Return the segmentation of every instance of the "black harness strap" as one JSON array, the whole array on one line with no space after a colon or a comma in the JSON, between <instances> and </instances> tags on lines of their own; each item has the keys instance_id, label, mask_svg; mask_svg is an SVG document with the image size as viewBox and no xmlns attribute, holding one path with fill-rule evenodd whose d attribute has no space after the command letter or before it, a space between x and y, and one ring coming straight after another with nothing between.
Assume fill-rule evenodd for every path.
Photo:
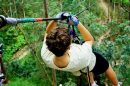
<instances>
[{"instance_id":1,"label":"black harness strap","mask_svg":"<svg viewBox=\"0 0 130 86\"><path fill-rule=\"evenodd\" d=\"M81 73L87 75L88 79L88 82L89 86L91 86L90 79L89 70L89 66L87 66L87 73L83 72L81 71L83 70L79 70Z\"/></svg>"},{"instance_id":2,"label":"black harness strap","mask_svg":"<svg viewBox=\"0 0 130 86\"><path fill-rule=\"evenodd\" d=\"M4 65L2 59L3 50L3 46L1 42L0 45L0 82L1 82L3 78L4 82L2 83L7 83L6 73L5 70ZM0 86L1 86L1 85L0 84Z\"/></svg>"},{"instance_id":3,"label":"black harness strap","mask_svg":"<svg viewBox=\"0 0 130 86\"><path fill-rule=\"evenodd\" d=\"M0 28L1 28L7 24L7 22L4 16L0 15Z\"/></svg>"},{"instance_id":4,"label":"black harness strap","mask_svg":"<svg viewBox=\"0 0 130 86\"><path fill-rule=\"evenodd\" d=\"M87 73L89 86L91 86L90 79L89 70L89 66L87 66Z\"/></svg>"},{"instance_id":5,"label":"black harness strap","mask_svg":"<svg viewBox=\"0 0 130 86\"><path fill-rule=\"evenodd\" d=\"M72 39L72 42L78 44L83 44L83 40L82 42L81 40L78 35L77 35L75 30L74 25L68 25L68 32L70 35Z\"/></svg>"}]
</instances>

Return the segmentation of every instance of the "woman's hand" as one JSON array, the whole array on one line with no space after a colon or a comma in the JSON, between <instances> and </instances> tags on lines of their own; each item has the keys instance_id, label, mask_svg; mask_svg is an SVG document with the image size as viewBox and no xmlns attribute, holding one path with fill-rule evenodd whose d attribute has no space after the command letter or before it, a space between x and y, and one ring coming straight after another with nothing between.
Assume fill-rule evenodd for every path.
<instances>
[{"instance_id":1,"label":"woman's hand","mask_svg":"<svg viewBox=\"0 0 130 86\"><path fill-rule=\"evenodd\" d=\"M73 25L76 26L80 23L79 22L78 18L74 16L70 16L68 20L69 20L68 23L69 25Z\"/></svg>"},{"instance_id":2,"label":"woman's hand","mask_svg":"<svg viewBox=\"0 0 130 86\"><path fill-rule=\"evenodd\" d=\"M57 18L61 18L61 20L58 20L59 22L64 23L71 25L77 26L79 23L79 22L78 18L73 15L69 14L71 13L63 12L61 12L57 14L56 17Z\"/></svg>"},{"instance_id":3,"label":"woman's hand","mask_svg":"<svg viewBox=\"0 0 130 86\"><path fill-rule=\"evenodd\" d=\"M69 13L65 12L61 12L57 14L56 17L56 18L60 18L61 20L59 21L62 21L68 19L68 17L71 15Z\"/></svg>"}]
</instances>

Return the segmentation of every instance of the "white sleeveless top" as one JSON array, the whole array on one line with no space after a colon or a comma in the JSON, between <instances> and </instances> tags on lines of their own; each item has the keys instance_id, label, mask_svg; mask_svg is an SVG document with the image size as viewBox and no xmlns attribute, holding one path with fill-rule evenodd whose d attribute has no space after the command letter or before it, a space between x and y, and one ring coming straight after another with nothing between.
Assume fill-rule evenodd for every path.
<instances>
[{"instance_id":1,"label":"white sleeveless top","mask_svg":"<svg viewBox=\"0 0 130 86\"><path fill-rule=\"evenodd\" d=\"M70 51L69 49L68 53L70 57L69 64L68 63L67 67L63 68L60 68L55 65L53 61L53 58L56 56L51 52L49 51L45 42L45 41L44 39L43 45L41 51L41 56L43 60L48 67L53 68L59 70L71 72L76 76L80 76L81 74L79 70L81 70L83 72L87 72L87 66L89 66L89 71L90 71L94 68L96 60L96 58L92 51L92 46L86 42L81 45L73 43L70 45Z\"/></svg>"}]
</instances>

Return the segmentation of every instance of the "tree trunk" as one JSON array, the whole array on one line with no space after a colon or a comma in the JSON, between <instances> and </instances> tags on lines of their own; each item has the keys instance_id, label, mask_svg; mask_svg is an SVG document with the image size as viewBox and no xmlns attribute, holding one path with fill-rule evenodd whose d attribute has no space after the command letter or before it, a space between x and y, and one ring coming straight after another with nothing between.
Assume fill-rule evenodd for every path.
<instances>
[{"instance_id":1,"label":"tree trunk","mask_svg":"<svg viewBox=\"0 0 130 86\"><path fill-rule=\"evenodd\" d=\"M108 21L106 22L110 22L111 21L110 14L110 9L109 4L110 6L110 0L108 0Z\"/></svg>"},{"instance_id":2,"label":"tree trunk","mask_svg":"<svg viewBox=\"0 0 130 86\"><path fill-rule=\"evenodd\" d=\"M44 0L44 7L45 13L45 17L48 18L48 4L47 0ZM46 21L46 27L48 25L48 21Z\"/></svg>"},{"instance_id":3,"label":"tree trunk","mask_svg":"<svg viewBox=\"0 0 130 86\"><path fill-rule=\"evenodd\" d=\"M24 1L23 0L21 1L22 5L23 17L25 17L25 12L24 5Z\"/></svg>"},{"instance_id":4,"label":"tree trunk","mask_svg":"<svg viewBox=\"0 0 130 86\"><path fill-rule=\"evenodd\" d=\"M52 86L57 86L56 81L56 70L54 69L52 69L52 77L53 81L52 82ZM48 0L44 0L44 7L45 13L45 17L48 18ZM46 21L46 27L48 25L48 21Z\"/></svg>"},{"instance_id":5,"label":"tree trunk","mask_svg":"<svg viewBox=\"0 0 130 86\"><path fill-rule=\"evenodd\" d=\"M82 86L81 80L82 82L82 78L83 77L79 76L77 78L77 86Z\"/></svg>"},{"instance_id":6,"label":"tree trunk","mask_svg":"<svg viewBox=\"0 0 130 86\"><path fill-rule=\"evenodd\" d=\"M10 17L13 17L12 8L12 6L10 4L9 7ZM11 3L11 2L10 1L10 3Z\"/></svg>"},{"instance_id":7,"label":"tree trunk","mask_svg":"<svg viewBox=\"0 0 130 86\"><path fill-rule=\"evenodd\" d=\"M17 10L17 5L15 0L13 0L13 2L14 6L13 4L15 13L13 16L18 17Z\"/></svg>"},{"instance_id":8,"label":"tree trunk","mask_svg":"<svg viewBox=\"0 0 130 86\"><path fill-rule=\"evenodd\" d=\"M56 70L54 69L52 69L52 77L53 79L52 86L57 86L56 79Z\"/></svg>"},{"instance_id":9,"label":"tree trunk","mask_svg":"<svg viewBox=\"0 0 130 86\"><path fill-rule=\"evenodd\" d=\"M128 8L129 14L129 21L130 19L130 3L129 6L129 10ZM130 2L130 0L129 0L129 4Z\"/></svg>"},{"instance_id":10,"label":"tree trunk","mask_svg":"<svg viewBox=\"0 0 130 86\"><path fill-rule=\"evenodd\" d=\"M62 0L58 0L58 7L60 7L60 10L62 13L63 9L62 4Z\"/></svg>"},{"instance_id":11,"label":"tree trunk","mask_svg":"<svg viewBox=\"0 0 130 86\"><path fill-rule=\"evenodd\" d=\"M115 1L113 3L114 14L113 15L113 19L115 19L116 15L115 17L116 12L116 8Z\"/></svg>"}]
</instances>

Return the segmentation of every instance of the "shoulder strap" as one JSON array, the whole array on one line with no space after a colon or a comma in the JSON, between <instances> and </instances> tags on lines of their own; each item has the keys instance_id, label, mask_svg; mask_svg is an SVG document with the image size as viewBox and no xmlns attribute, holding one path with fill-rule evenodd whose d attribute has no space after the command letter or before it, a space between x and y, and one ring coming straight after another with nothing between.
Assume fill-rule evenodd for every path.
<instances>
[{"instance_id":1,"label":"shoulder strap","mask_svg":"<svg viewBox=\"0 0 130 86\"><path fill-rule=\"evenodd\" d=\"M84 42L82 41L81 40L78 36L75 30L74 25L68 25L68 32L72 38L74 43L78 44L82 44Z\"/></svg>"}]
</instances>

